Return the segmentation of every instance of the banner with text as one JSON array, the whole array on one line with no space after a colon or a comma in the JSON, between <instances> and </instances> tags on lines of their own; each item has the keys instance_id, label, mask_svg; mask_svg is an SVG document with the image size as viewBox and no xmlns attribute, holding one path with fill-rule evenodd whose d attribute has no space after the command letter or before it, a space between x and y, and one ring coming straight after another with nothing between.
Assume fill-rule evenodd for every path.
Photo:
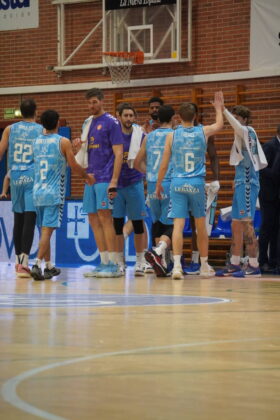
<instances>
[{"instance_id":1,"label":"banner with text","mask_svg":"<svg viewBox=\"0 0 280 420\"><path fill-rule=\"evenodd\" d=\"M251 23L250 46L250 69L275 68L280 68L280 0L251 0Z\"/></svg>"},{"instance_id":2,"label":"banner with text","mask_svg":"<svg viewBox=\"0 0 280 420\"><path fill-rule=\"evenodd\" d=\"M62 224L60 228L56 230L52 236L51 245L51 258L54 263L60 266L68 266L97 265L100 261L99 254L88 220L87 214L83 212L82 204L82 200L73 200L65 202ZM11 201L0 201L0 262L7 262L13 265L15 260L15 256L13 238L13 217ZM125 257L127 264L131 264L135 263L135 251L133 237L133 233L125 242ZM36 257L38 250L39 237L40 233L38 228L36 228L30 259L31 261ZM151 247L151 238L150 234L152 222L149 213L145 220L149 238L149 244Z\"/></svg>"},{"instance_id":3,"label":"banner with text","mask_svg":"<svg viewBox=\"0 0 280 420\"><path fill-rule=\"evenodd\" d=\"M15 30L34 28L39 27L39 9L38 0L0 0L0 31Z\"/></svg>"},{"instance_id":4,"label":"banner with text","mask_svg":"<svg viewBox=\"0 0 280 420\"><path fill-rule=\"evenodd\" d=\"M108 10L113 10L131 8L144 7L148 7L166 5L176 4L176 0L106 0L105 5L105 9Z\"/></svg>"}]
</instances>

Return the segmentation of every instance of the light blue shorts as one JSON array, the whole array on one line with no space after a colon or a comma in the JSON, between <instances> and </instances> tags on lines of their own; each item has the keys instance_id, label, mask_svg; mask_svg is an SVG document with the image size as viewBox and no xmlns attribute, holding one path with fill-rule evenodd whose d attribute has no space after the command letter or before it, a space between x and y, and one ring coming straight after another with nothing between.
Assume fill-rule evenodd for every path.
<instances>
[{"instance_id":1,"label":"light blue shorts","mask_svg":"<svg viewBox=\"0 0 280 420\"><path fill-rule=\"evenodd\" d=\"M146 217L145 203L144 186L143 181L140 181L123 188L118 188L116 198L114 199L113 212L113 218L122 218L126 216L131 220L142 220Z\"/></svg>"},{"instance_id":2,"label":"light blue shorts","mask_svg":"<svg viewBox=\"0 0 280 420\"><path fill-rule=\"evenodd\" d=\"M158 199L155 194L156 184L155 182L147 182L147 196L153 222L154 223L158 221L166 225L173 225L173 221L168 215L170 208L170 189L171 181L164 181L162 184L164 191L162 194L163 198L162 199Z\"/></svg>"},{"instance_id":3,"label":"light blue shorts","mask_svg":"<svg viewBox=\"0 0 280 420\"><path fill-rule=\"evenodd\" d=\"M28 212L31 211L35 212L36 211L35 207L33 203L33 194L34 174L34 170L29 170L25 171L11 171L10 184L11 195L12 205L12 211L18 213Z\"/></svg>"},{"instance_id":4,"label":"light blue shorts","mask_svg":"<svg viewBox=\"0 0 280 420\"><path fill-rule=\"evenodd\" d=\"M234 196L233 194L232 213L232 219L243 220L241 219L247 218L254 219L256 207L256 204L259 192L259 186L253 184L247 183L243 184L235 185Z\"/></svg>"},{"instance_id":5,"label":"light blue shorts","mask_svg":"<svg viewBox=\"0 0 280 420\"><path fill-rule=\"evenodd\" d=\"M196 218L205 217L206 214L205 209L206 199L205 188L205 184L189 184L186 179L175 179L171 181L170 198L170 204L171 202L170 211L168 216L174 218L184 218L189 217L190 213Z\"/></svg>"},{"instance_id":6,"label":"light blue shorts","mask_svg":"<svg viewBox=\"0 0 280 420\"><path fill-rule=\"evenodd\" d=\"M113 202L108 198L108 194L107 190L108 190L109 183L98 183L91 186L85 184L83 199L83 211L86 213L97 213L98 210L112 209Z\"/></svg>"},{"instance_id":7,"label":"light blue shorts","mask_svg":"<svg viewBox=\"0 0 280 420\"><path fill-rule=\"evenodd\" d=\"M47 227L58 228L60 227L63 215L64 204L59 204L61 205L45 206L40 206L36 207L37 217L37 225L40 227Z\"/></svg>"}]
</instances>

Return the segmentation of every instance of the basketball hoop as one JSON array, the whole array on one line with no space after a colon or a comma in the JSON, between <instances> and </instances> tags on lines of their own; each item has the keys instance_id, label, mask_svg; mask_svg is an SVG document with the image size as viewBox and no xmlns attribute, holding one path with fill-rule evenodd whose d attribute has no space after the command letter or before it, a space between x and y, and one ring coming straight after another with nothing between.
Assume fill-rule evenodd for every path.
<instances>
[{"instance_id":1,"label":"basketball hoop","mask_svg":"<svg viewBox=\"0 0 280 420\"><path fill-rule=\"evenodd\" d=\"M130 75L133 64L143 64L144 60L144 54L141 50L136 52L104 52L102 53L104 57L110 72L112 83L119 84L130 84Z\"/></svg>"}]
</instances>

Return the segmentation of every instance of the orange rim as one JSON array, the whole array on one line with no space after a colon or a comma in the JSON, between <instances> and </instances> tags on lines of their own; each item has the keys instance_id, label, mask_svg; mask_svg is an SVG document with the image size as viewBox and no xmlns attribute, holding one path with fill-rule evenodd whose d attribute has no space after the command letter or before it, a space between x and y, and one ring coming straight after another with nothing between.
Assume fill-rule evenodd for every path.
<instances>
[{"instance_id":1,"label":"orange rim","mask_svg":"<svg viewBox=\"0 0 280 420\"><path fill-rule=\"evenodd\" d=\"M133 58L133 62L136 64L143 64L144 62L144 54L142 51L130 52L117 52L111 51L113 52L102 52L103 56L104 55L115 57L132 58Z\"/></svg>"}]
</instances>

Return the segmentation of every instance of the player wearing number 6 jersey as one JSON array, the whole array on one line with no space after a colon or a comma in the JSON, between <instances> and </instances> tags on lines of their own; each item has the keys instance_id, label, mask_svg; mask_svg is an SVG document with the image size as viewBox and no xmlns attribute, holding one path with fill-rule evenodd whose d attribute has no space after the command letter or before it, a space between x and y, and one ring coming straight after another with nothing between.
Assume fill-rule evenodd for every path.
<instances>
[{"instance_id":1,"label":"player wearing number 6 jersey","mask_svg":"<svg viewBox=\"0 0 280 420\"><path fill-rule=\"evenodd\" d=\"M16 273L18 277L30 277L30 270L28 267L28 259L33 240L36 218L36 214L32 196L34 177L34 169L33 146L35 139L43 132L43 127L35 122L36 114L36 104L33 99L26 99L21 104L20 108L23 120L5 128L0 145L0 160L8 148L8 166L11 171L10 183L12 204L12 209L14 213L14 223L13 236L16 258Z\"/></svg>"},{"instance_id":2,"label":"player wearing number 6 jersey","mask_svg":"<svg viewBox=\"0 0 280 420\"><path fill-rule=\"evenodd\" d=\"M207 147L207 141L208 137L215 134L223 128L223 96L222 92L216 92L213 104L216 111L216 122L208 126L194 126L194 122L196 115L195 107L190 103L185 103L181 105L179 112L183 125L172 134L167 135L163 158L159 171L156 192L159 199L163 190L162 183L169 166L170 160L172 165L172 176L170 196L171 206L170 217L174 218L174 226L172 238L174 261L174 267L172 277L175 279L182 279L183 275L181 263L181 259L183 246L183 230L185 222L185 218L188 217L190 210L194 217L197 231L197 239L201 262L201 267L200 274L210 276L215 274L214 270L208 265L208 237L205 220L205 155Z\"/></svg>"},{"instance_id":3,"label":"player wearing number 6 jersey","mask_svg":"<svg viewBox=\"0 0 280 420\"><path fill-rule=\"evenodd\" d=\"M41 117L41 121L46 131L36 139L34 145L35 177L33 191L34 204L37 212L38 224L42 228L37 258L31 272L32 277L36 280L40 280L49 279L59 274L60 270L53 266L50 261L50 239L54 230L60 226L65 198L66 163L91 186L94 181L94 177L86 172L76 161L73 153L71 144L69 140L57 134L59 118L59 114L54 110L46 110ZM42 259L45 259L46 264L44 274L42 274L41 265Z\"/></svg>"}]
</instances>

